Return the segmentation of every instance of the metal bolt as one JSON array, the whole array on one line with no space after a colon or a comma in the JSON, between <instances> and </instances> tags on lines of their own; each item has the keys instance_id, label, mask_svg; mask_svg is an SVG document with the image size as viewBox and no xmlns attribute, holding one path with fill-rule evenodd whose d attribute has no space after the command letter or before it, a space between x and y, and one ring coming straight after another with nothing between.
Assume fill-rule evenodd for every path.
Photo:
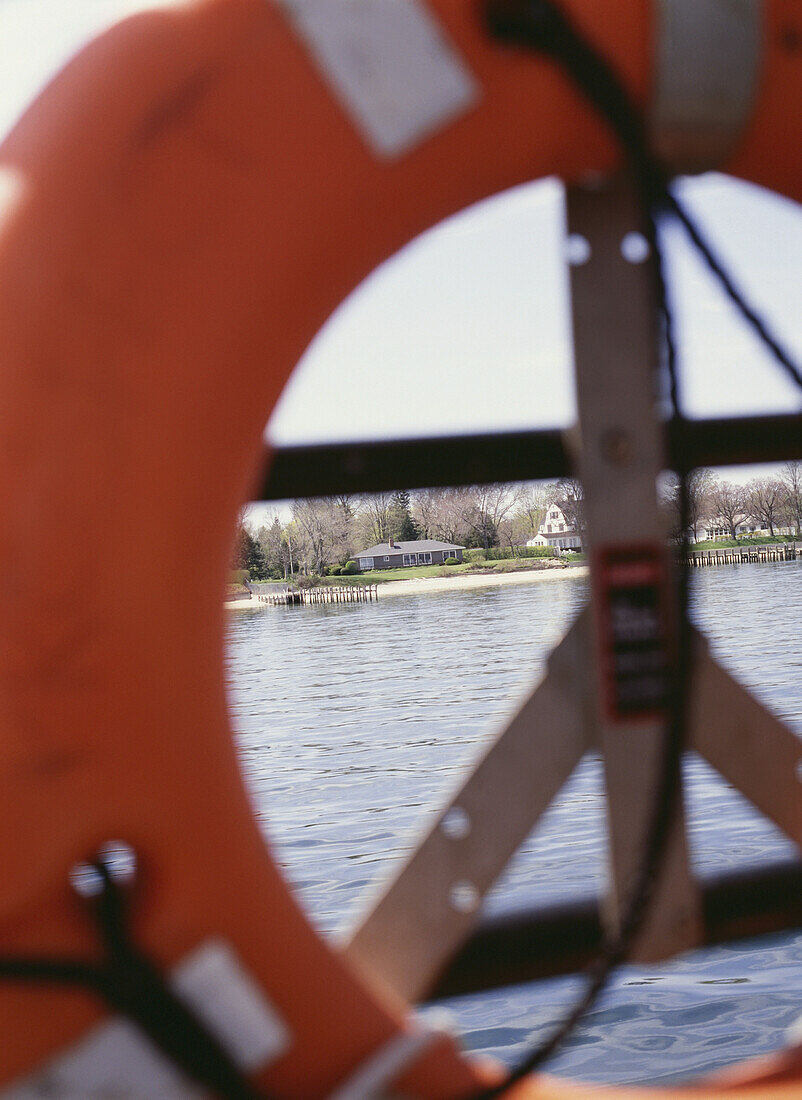
<instances>
[{"instance_id":1,"label":"metal bolt","mask_svg":"<svg viewBox=\"0 0 802 1100\"><path fill-rule=\"evenodd\" d=\"M620 248L622 256L628 263L635 264L639 264L644 262L649 258L651 250L648 242L644 235L638 232L633 231L624 235L621 241Z\"/></svg>"},{"instance_id":2,"label":"metal bolt","mask_svg":"<svg viewBox=\"0 0 802 1100\"><path fill-rule=\"evenodd\" d=\"M567 261L570 266L580 266L588 262L591 256L592 249L590 243L585 236L575 233L570 233L566 239L565 244L565 254Z\"/></svg>"},{"instance_id":3,"label":"metal bolt","mask_svg":"<svg viewBox=\"0 0 802 1100\"><path fill-rule=\"evenodd\" d=\"M104 881L102 876L94 865L84 862L74 864L69 873L69 881L75 893L86 899L96 897L102 893L104 886Z\"/></svg>"},{"instance_id":4,"label":"metal bolt","mask_svg":"<svg viewBox=\"0 0 802 1100\"><path fill-rule=\"evenodd\" d=\"M104 842L98 851L96 862L104 867L112 881L122 886L128 885L135 879L137 862L135 850L125 842L117 840ZM82 861L73 865L68 876L70 884L75 893L85 899L97 897L103 892L105 884L103 875L94 862Z\"/></svg>"},{"instance_id":5,"label":"metal bolt","mask_svg":"<svg viewBox=\"0 0 802 1100\"><path fill-rule=\"evenodd\" d=\"M441 827L442 831L447 838L453 840L460 840L465 838L469 835L471 828L471 822L468 813L460 807L454 806L449 809L444 816L441 823Z\"/></svg>"},{"instance_id":6,"label":"metal bolt","mask_svg":"<svg viewBox=\"0 0 802 1100\"><path fill-rule=\"evenodd\" d=\"M136 853L132 847L124 841L112 840L104 843L98 851L98 858L105 866L112 880L120 885L128 885L133 881L136 875L137 865Z\"/></svg>"},{"instance_id":7,"label":"metal bolt","mask_svg":"<svg viewBox=\"0 0 802 1100\"><path fill-rule=\"evenodd\" d=\"M475 911L478 907L480 900L479 892L473 883L463 880L453 884L450 890L450 900L452 908L457 912L467 914Z\"/></svg>"}]
</instances>

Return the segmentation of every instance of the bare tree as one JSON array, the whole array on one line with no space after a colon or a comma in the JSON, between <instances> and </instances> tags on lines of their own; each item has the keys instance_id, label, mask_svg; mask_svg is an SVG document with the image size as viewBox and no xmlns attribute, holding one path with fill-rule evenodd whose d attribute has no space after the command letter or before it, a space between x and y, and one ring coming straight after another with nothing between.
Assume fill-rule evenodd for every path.
<instances>
[{"instance_id":1,"label":"bare tree","mask_svg":"<svg viewBox=\"0 0 802 1100\"><path fill-rule=\"evenodd\" d=\"M352 494L341 494L331 497L332 501L340 511L344 520L348 523L351 523L357 514L359 503L359 498Z\"/></svg>"},{"instance_id":2,"label":"bare tree","mask_svg":"<svg viewBox=\"0 0 802 1100\"><path fill-rule=\"evenodd\" d=\"M323 574L326 565L331 563L333 558L339 556L337 552L343 538L343 518L341 510L332 498L316 498L305 500L298 500L293 503L293 520L302 538L302 545L307 561L316 573Z\"/></svg>"},{"instance_id":3,"label":"bare tree","mask_svg":"<svg viewBox=\"0 0 802 1100\"><path fill-rule=\"evenodd\" d=\"M751 514L761 521L761 525L768 529L771 536L775 533L775 526L779 524L783 500L783 483L778 479L761 478L752 480L746 488L746 506Z\"/></svg>"},{"instance_id":4,"label":"bare tree","mask_svg":"<svg viewBox=\"0 0 802 1100\"><path fill-rule=\"evenodd\" d=\"M349 494L341 494L331 498L332 510L332 530L331 535L333 559L337 562L345 563L353 554L355 549L356 523L358 512L358 498Z\"/></svg>"},{"instance_id":5,"label":"bare tree","mask_svg":"<svg viewBox=\"0 0 802 1100\"><path fill-rule=\"evenodd\" d=\"M516 487L509 483L496 483L489 485L475 485L466 490L467 504L463 514L464 522L474 541L486 549L499 543L499 527L501 523L514 507L517 499Z\"/></svg>"},{"instance_id":6,"label":"bare tree","mask_svg":"<svg viewBox=\"0 0 802 1100\"><path fill-rule=\"evenodd\" d=\"M732 539L737 540L737 526L748 514L746 499L747 495L744 487L725 481L721 481L715 478L711 487L709 496L711 515L711 519L721 521L721 525L727 528Z\"/></svg>"},{"instance_id":7,"label":"bare tree","mask_svg":"<svg viewBox=\"0 0 802 1100\"><path fill-rule=\"evenodd\" d=\"M359 540L363 545L360 549L379 543L387 542L389 535L389 510L392 499L392 493L377 493L364 495L360 498L356 528Z\"/></svg>"},{"instance_id":8,"label":"bare tree","mask_svg":"<svg viewBox=\"0 0 802 1100\"><path fill-rule=\"evenodd\" d=\"M424 489L416 492L412 497L411 506L413 518L422 538L428 539L433 537L438 510L443 490L439 489Z\"/></svg>"},{"instance_id":9,"label":"bare tree","mask_svg":"<svg viewBox=\"0 0 802 1100\"><path fill-rule=\"evenodd\" d=\"M710 469L699 468L691 471L687 476L688 500L688 527L695 542L699 541L699 536L702 526L709 517L711 508L710 497L711 491L715 484L715 476ZM661 501L669 514L671 538L679 538L679 478L674 474L669 474L666 479L661 492Z\"/></svg>"},{"instance_id":10,"label":"bare tree","mask_svg":"<svg viewBox=\"0 0 802 1100\"><path fill-rule=\"evenodd\" d=\"M572 529L584 542L585 538L586 525L584 509L584 493L582 484L577 478L562 478L554 485L552 498L559 506Z\"/></svg>"},{"instance_id":11,"label":"bare tree","mask_svg":"<svg viewBox=\"0 0 802 1100\"><path fill-rule=\"evenodd\" d=\"M711 470L704 468L699 468L691 471L687 476L688 494L688 517L689 525L693 533L694 541L698 541L699 530L704 522L709 518L711 506L710 494L715 482L715 477Z\"/></svg>"},{"instance_id":12,"label":"bare tree","mask_svg":"<svg viewBox=\"0 0 802 1100\"><path fill-rule=\"evenodd\" d=\"M285 531L277 514L274 514L269 522L260 527L257 536L264 555L267 572L269 576L278 578L282 576L286 579L292 570L289 549Z\"/></svg>"},{"instance_id":13,"label":"bare tree","mask_svg":"<svg viewBox=\"0 0 802 1100\"><path fill-rule=\"evenodd\" d=\"M524 544L536 535L543 520L551 492L550 487L540 484L522 486L518 495L514 517L516 530L516 535L520 540L519 544Z\"/></svg>"},{"instance_id":14,"label":"bare tree","mask_svg":"<svg viewBox=\"0 0 802 1100\"><path fill-rule=\"evenodd\" d=\"M412 503L413 518L422 536L459 544L467 539L467 529L465 515L474 502L471 490L463 488L439 488L424 490L417 492Z\"/></svg>"},{"instance_id":15,"label":"bare tree","mask_svg":"<svg viewBox=\"0 0 802 1100\"><path fill-rule=\"evenodd\" d=\"M797 536L802 535L802 462L794 460L783 464L780 475L780 481L783 488L782 495L782 511L786 526L793 527Z\"/></svg>"}]
</instances>

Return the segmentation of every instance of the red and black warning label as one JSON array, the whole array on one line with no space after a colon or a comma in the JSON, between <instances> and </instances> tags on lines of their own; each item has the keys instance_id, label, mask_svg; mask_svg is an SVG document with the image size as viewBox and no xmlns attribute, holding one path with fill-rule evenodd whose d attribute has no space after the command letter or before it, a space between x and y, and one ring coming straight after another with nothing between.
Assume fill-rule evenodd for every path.
<instances>
[{"instance_id":1,"label":"red and black warning label","mask_svg":"<svg viewBox=\"0 0 802 1100\"><path fill-rule=\"evenodd\" d=\"M670 642L665 551L659 544L646 543L607 547L597 550L594 585L599 633L599 652L604 710L608 718L615 721L637 720L664 716L668 708L670 685Z\"/></svg>"}]
</instances>

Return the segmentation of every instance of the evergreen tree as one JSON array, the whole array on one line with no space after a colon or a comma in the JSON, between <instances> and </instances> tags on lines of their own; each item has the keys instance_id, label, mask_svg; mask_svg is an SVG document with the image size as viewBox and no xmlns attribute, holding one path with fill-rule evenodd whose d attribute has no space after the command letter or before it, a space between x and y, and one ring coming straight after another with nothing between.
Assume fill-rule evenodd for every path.
<instances>
[{"instance_id":1,"label":"evergreen tree","mask_svg":"<svg viewBox=\"0 0 802 1100\"><path fill-rule=\"evenodd\" d=\"M266 579L267 571L264 552L259 540L248 531L247 534L247 563L246 567L249 571L251 580L262 580Z\"/></svg>"},{"instance_id":2,"label":"evergreen tree","mask_svg":"<svg viewBox=\"0 0 802 1100\"><path fill-rule=\"evenodd\" d=\"M234 569L243 570L248 570L251 580L257 580L264 579L266 575L266 566L264 553L259 542L251 533L245 524L241 523L236 537L234 556L232 565Z\"/></svg>"},{"instance_id":3,"label":"evergreen tree","mask_svg":"<svg viewBox=\"0 0 802 1100\"><path fill-rule=\"evenodd\" d=\"M388 520L389 534L396 540L400 542L417 540L419 536L418 530L412 518L410 507L410 499L409 492L405 490L399 490L393 494L388 511Z\"/></svg>"}]
</instances>

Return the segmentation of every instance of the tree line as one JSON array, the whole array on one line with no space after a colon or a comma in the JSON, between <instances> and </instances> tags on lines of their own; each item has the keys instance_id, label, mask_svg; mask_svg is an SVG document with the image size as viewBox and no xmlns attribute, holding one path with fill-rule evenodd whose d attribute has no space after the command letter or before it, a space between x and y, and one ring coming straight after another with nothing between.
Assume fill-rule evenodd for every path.
<instances>
[{"instance_id":1,"label":"tree line","mask_svg":"<svg viewBox=\"0 0 802 1100\"><path fill-rule=\"evenodd\" d=\"M277 515L254 531L242 515L234 555L234 568L249 570L252 579L283 579L301 573L322 575L353 560L363 550L391 539L398 542L432 539L472 548L508 547L513 553L535 535L550 501L567 493L580 493L575 483L568 480L552 484L498 484L406 491L297 500L291 503L291 519L284 521Z\"/></svg>"},{"instance_id":2,"label":"tree line","mask_svg":"<svg viewBox=\"0 0 802 1100\"><path fill-rule=\"evenodd\" d=\"M694 540L698 541L702 530L714 525L726 537L736 540L738 528L744 523L755 526L772 536L789 532L799 537L802 527L802 461L788 461L775 476L757 477L742 485L721 478L706 468L694 469L689 478L689 529ZM678 506L678 487L675 481L669 483L665 491L666 504L673 510L675 525Z\"/></svg>"},{"instance_id":3,"label":"tree line","mask_svg":"<svg viewBox=\"0 0 802 1100\"><path fill-rule=\"evenodd\" d=\"M581 483L568 477L551 483L501 483L454 488L443 488L297 500L292 502L290 520L283 520L277 515L254 531L242 515L234 555L233 568L248 570L252 579L285 579L298 574L324 574L342 566L372 545L429 538L473 548L503 548L513 555L537 534L548 504L558 500L569 526L582 536L585 526ZM756 478L744 485L733 483L704 468L693 471L689 479L691 535L697 541L703 529L715 522L726 536L736 539L738 526L750 519L771 535L789 530L798 535L802 527L802 462L787 462L776 476ZM668 479L660 492L668 526L677 537L678 491L676 480Z\"/></svg>"}]
</instances>

